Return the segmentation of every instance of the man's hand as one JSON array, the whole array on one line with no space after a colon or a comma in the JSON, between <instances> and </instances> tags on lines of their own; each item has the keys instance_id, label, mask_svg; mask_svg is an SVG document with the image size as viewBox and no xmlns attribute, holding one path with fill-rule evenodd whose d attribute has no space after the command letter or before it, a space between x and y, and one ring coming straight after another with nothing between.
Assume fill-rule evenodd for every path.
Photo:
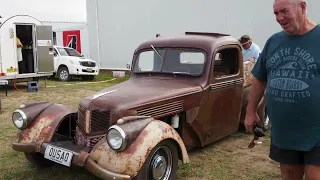
<instances>
[{"instance_id":1,"label":"man's hand","mask_svg":"<svg viewBox=\"0 0 320 180\"><path fill-rule=\"evenodd\" d=\"M261 123L261 121L257 113L258 112L247 112L246 115L245 119L244 124L245 127L247 132L252 133L253 133L253 126L256 125L260 125Z\"/></svg>"}]
</instances>

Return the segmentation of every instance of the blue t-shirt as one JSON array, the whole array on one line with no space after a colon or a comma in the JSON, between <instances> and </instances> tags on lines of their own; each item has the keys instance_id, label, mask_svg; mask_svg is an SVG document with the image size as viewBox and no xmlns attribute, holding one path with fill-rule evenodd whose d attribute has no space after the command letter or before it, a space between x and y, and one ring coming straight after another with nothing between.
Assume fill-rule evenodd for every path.
<instances>
[{"instance_id":1,"label":"blue t-shirt","mask_svg":"<svg viewBox=\"0 0 320 180\"><path fill-rule=\"evenodd\" d=\"M320 26L318 25L307 33L299 36L289 36L283 31L276 33L268 39L262 52L252 72L256 78L267 82L266 92L267 102L267 113L272 123L271 134L271 140L273 144L280 148L296 150L307 151L316 146L320 146L320 55Z\"/></svg>"}]
</instances>

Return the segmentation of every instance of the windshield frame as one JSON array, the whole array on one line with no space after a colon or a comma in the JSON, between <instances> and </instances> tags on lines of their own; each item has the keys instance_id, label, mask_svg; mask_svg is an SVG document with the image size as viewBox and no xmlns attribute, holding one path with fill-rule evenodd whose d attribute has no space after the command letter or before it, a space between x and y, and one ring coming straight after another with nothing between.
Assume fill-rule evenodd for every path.
<instances>
[{"instance_id":1,"label":"windshield frame","mask_svg":"<svg viewBox=\"0 0 320 180\"><path fill-rule=\"evenodd\" d=\"M207 65L209 57L208 56L209 53L204 49L196 47L170 47L164 46L158 47L154 47L157 51L161 51L164 50L163 56L163 60L161 64L161 69L158 71L150 71L136 72L135 70L136 64L139 59L139 55L144 52L152 51L155 53L156 53L150 45L150 48L144 48L137 51L136 51L132 65L132 67L131 72L135 74L170 74L175 76L178 75L194 77L197 77L202 76L205 72ZM163 71L163 65L167 59L167 54L168 50L183 50L186 52L199 52L203 53L204 57L204 60L202 69L200 73L194 74L183 73L175 72L169 72Z\"/></svg>"}]
</instances>

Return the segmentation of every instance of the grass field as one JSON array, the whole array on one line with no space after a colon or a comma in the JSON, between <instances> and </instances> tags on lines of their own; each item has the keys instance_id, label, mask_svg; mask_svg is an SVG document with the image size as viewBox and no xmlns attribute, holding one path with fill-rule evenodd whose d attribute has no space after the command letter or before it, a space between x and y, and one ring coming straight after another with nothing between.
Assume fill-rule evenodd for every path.
<instances>
[{"instance_id":1,"label":"grass field","mask_svg":"<svg viewBox=\"0 0 320 180\"><path fill-rule=\"evenodd\" d=\"M12 113L22 102L39 101L49 101L63 104L69 106L74 110L76 110L79 102L85 97L94 93L97 91L128 79L128 77L120 79L115 79L109 75L101 74L93 82L86 82L78 80L74 80L70 82L60 82L56 80L51 80L47 81L47 88L44 87L44 81L40 81L40 91L28 93L26 84L22 83L18 86L18 90L9 89L7 98L3 89L0 92L2 111L0 122L0 179L64 179L98 179L80 168L70 168L58 166L43 170L38 170L27 161L22 153L13 151L11 147L12 142L16 141L17 130L12 123L11 118ZM250 180L269 180L280 179L279 166L268 158L268 149L270 141L268 137L260 139L262 143L251 149L246 148L252 139L252 135L248 135L243 132L238 132L234 134L206 147L192 150L189 154L191 162L185 165L180 165L178 171L178 179L201 180L207 179L226 180L233 180L237 179Z\"/></svg>"}]
</instances>

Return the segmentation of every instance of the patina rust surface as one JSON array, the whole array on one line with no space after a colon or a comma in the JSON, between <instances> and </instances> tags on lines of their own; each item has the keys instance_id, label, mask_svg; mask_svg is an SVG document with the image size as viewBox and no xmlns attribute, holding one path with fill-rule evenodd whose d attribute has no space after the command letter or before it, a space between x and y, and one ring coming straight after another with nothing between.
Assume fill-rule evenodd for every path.
<instances>
[{"instance_id":1,"label":"patina rust surface","mask_svg":"<svg viewBox=\"0 0 320 180\"><path fill-rule=\"evenodd\" d=\"M154 120L153 118L145 116L130 116L126 117L119 119L117 125L125 132L126 136L125 138L126 146L130 146L136 139L150 122Z\"/></svg>"},{"instance_id":2,"label":"patina rust surface","mask_svg":"<svg viewBox=\"0 0 320 180\"><path fill-rule=\"evenodd\" d=\"M132 66L141 51L151 48L151 44L156 48L170 47L197 48L207 52L204 71L199 77L182 76L176 77L171 74L136 74L132 72L129 79L125 82L104 89L91 96L86 97L79 105L83 111L105 110L110 112L110 117L106 118L110 121L110 125L115 124L118 119L127 116L150 116L157 119L181 113L186 111L183 127L183 141L191 143L190 146L203 146L213 142L235 132L238 128L239 123L243 122L245 115L245 111L248 94L246 88L250 88L252 81L252 76L251 71L254 65L253 61L242 62L242 57L241 46L237 39L230 36L219 34L212 34L191 33L184 35L167 38L163 37L144 42L138 46L133 56ZM234 58L238 69L237 73L231 76L225 76L215 77L214 66L214 58L217 53L229 49L236 50L237 58L235 58L228 53L224 54L226 59ZM85 129L88 129L88 117L79 119L80 123L87 124L83 130L83 134L88 136L102 134L106 134L109 125L104 130L98 131L92 131L86 134ZM91 117L90 122L96 121ZM261 109L265 108L263 103Z\"/></svg>"},{"instance_id":3,"label":"patina rust surface","mask_svg":"<svg viewBox=\"0 0 320 180\"><path fill-rule=\"evenodd\" d=\"M115 173L110 171L108 171L102 167L98 165L95 161L89 158L88 159L86 163L86 166L85 166L88 170L90 172L103 179L110 180L108 179L117 180L130 180L133 178L128 175Z\"/></svg>"},{"instance_id":4,"label":"patina rust surface","mask_svg":"<svg viewBox=\"0 0 320 180\"><path fill-rule=\"evenodd\" d=\"M30 109L34 110L38 110L38 115L34 116L35 117L32 122L32 123L29 128L26 129L21 131L19 135L19 141L17 142L24 143L36 143L40 144L44 142L50 142L51 139L56 129L61 121L62 120L68 115L72 112L70 108L63 105L57 104L53 104L42 110L42 111L36 108L32 108L29 106L28 110ZM22 110L24 110L23 107Z\"/></svg>"},{"instance_id":5,"label":"patina rust surface","mask_svg":"<svg viewBox=\"0 0 320 180\"><path fill-rule=\"evenodd\" d=\"M100 166L108 170L109 171L121 174L126 174L132 176L136 176L152 149L154 147L160 142L165 139L174 139L178 144L182 154L182 159L183 163L189 162L189 158L182 140L173 128L167 124L161 121L157 120L150 122L137 138L127 149L122 152L116 152L111 149L106 141L106 139L102 139L93 149L90 154L90 158L97 162Z\"/></svg>"}]
</instances>

